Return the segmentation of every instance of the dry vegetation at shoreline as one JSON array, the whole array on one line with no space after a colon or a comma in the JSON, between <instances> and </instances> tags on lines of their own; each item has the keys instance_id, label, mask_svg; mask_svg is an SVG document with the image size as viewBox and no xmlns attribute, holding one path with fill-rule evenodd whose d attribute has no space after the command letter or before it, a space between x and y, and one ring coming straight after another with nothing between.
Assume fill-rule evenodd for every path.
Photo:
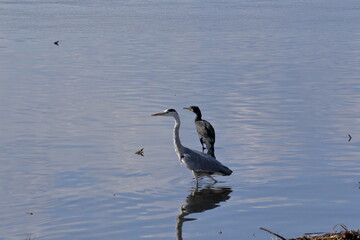
<instances>
[{"instance_id":1,"label":"dry vegetation at shoreline","mask_svg":"<svg viewBox=\"0 0 360 240\"><path fill-rule=\"evenodd\" d=\"M284 240L360 240L360 230L354 231L349 231L344 225L340 225L343 229L343 231L339 232L332 233L328 233L321 235L316 234L316 236L311 236L308 234L298 238L295 238L287 239L269 230L264 228L259 228L275 236L279 239ZM310 234L313 235L315 234Z\"/></svg>"},{"instance_id":2,"label":"dry vegetation at shoreline","mask_svg":"<svg viewBox=\"0 0 360 240\"><path fill-rule=\"evenodd\" d=\"M358 240L358 239L360 240L360 230L356 231L346 231L348 230L337 233L327 233L323 235L319 236L309 237L304 236L299 238L289 239L290 240Z\"/></svg>"}]
</instances>

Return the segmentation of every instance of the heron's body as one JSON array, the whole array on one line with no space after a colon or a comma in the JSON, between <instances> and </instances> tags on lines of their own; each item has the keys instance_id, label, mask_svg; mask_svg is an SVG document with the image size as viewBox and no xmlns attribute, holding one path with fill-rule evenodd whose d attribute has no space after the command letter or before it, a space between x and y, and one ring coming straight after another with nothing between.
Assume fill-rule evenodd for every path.
<instances>
[{"instance_id":1,"label":"heron's body","mask_svg":"<svg viewBox=\"0 0 360 240\"><path fill-rule=\"evenodd\" d=\"M183 146L181 143L179 133L180 123L180 119L178 113L173 109L168 109L161 113L154 114L151 116L171 116L175 119L175 123L173 133L173 138L175 151L178 156L180 162L190 170L192 171L197 181L199 176L207 176L211 178L216 182L216 180L210 175L221 175L226 176L231 174L232 170L223 165L217 160L209 155Z\"/></svg>"},{"instance_id":2,"label":"heron's body","mask_svg":"<svg viewBox=\"0 0 360 240\"><path fill-rule=\"evenodd\" d=\"M221 175L229 175L233 172L231 170L223 165L218 161L214 158L209 158L209 155L206 154L199 151L194 150L187 148L184 147L183 156L180 156L180 160L182 164L186 166L189 169L193 171L200 176Z\"/></svg>"},{"instance_id":3,"label":"heron's body","mask_svg":"<svg viewBox=\"0 0 360 240\"><path fill-rule=\"evenodd\" d=\"M202 148L203 152L205 148L204 145L205 145L207 150L207 154L215 158L214 150L215 138L215 131L212 125L207 121L203 119L202 120L202 115L200 109L196 106L190 106L192 107L184 108L195 113L196 114L195 123L196 130L198 134L199 139L202 146Z\"/></svg>"}]
</instances>

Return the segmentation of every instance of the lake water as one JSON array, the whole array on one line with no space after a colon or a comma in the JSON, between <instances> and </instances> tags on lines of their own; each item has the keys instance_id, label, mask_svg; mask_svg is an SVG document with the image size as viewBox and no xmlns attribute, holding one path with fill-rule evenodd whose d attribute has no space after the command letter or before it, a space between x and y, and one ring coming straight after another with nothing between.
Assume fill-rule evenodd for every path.
<instances>
[{"instance_id":1,"label":"lake water","mask_svg":"<svg viewBox=\"0 0 360 240\"><path fill-rule=\"evenodd\" d=\"M360 5L359 0L339 1L332 0L298 1L286 0L266 1L262 0L216 1L130 0L114 1L29 0L17 1L0 0L0 68L1 72L0 89L0 240L51 239L67 240L118 239L270 239L274 236L258 229L263 227L287 237L297 237L305 233L333 231L335 225L341 223L353 230L360 227ZM211 179L202 179L198 193L191 172L180 165L172 145L173 119L149 116L168 108L178 109L182 122L180 132L183 145L202 150L194 128L194 114L181 108L196 104L202 109L203 117L212 123L216 131L216 157L235 172L229 177L216 177L220 182L213 185ZM133 153L144 147L144 157ZM59 39L59 46L52 44Z\"/></svg>"}]
</instances>

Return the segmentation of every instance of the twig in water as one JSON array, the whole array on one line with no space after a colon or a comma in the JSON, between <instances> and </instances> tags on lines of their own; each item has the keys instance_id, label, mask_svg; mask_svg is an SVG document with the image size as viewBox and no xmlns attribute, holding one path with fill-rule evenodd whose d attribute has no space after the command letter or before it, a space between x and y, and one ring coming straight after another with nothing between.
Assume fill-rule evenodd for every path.
<instances>
[{"instance_id":1,"label":"twig in water","mask_svg":"<svg viewBox=\"0 0 360 240\"><path fill-rule=\"evenodd\" d=\"M283 240L287 240L287 239L281 236L280 235L273 232L269 230L262 227L259 228L259 229L267 232L274 235L275 236Z\"/></svg>"},{"instance_id":2,"label":"twig in water","mask_svg":"<svg viewBox=\"0 0 360 240\"><path fill-rule=\"evenodd\" d=\"M339 223L340 224L336 224L333 228L334 232L336 230L334 229L338 226L342 227L344 229L342 230L348 231L347 226L346 228L345 224Z\"/></svg>"}]
</instances>

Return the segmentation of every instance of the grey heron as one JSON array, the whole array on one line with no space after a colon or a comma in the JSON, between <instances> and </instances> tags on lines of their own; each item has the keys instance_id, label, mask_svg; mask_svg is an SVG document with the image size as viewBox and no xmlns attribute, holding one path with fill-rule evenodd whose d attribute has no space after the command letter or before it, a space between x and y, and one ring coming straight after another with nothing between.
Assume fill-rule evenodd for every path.
<instances>
[{"instance_id":1,"label":"grey heron","mask_svg":"<svg viewBox=\"0 0 360 240\"><path fill-rule=\"evenodd\" d=\"M180 118L176 110L172 109L166 109L164 112L152 114L151 116L169 116L174 118L175 122L173 133L173 140L175 151L178 156L180 163L187 167L188 169L192 171L198 185L199 176L206 176L210 178L215 182L218 182L210 175L221 175L226 176L231 175L232 171L227 167L222 164L217 160L209 155L183 146L181 143L179 134L180 124Z\"/></svg>"},{"instance_id":2,"label":"grey heron","mask_svg":"<svg viewBox=\"0 0 360 240\"><path fill-rule=\"evenodd\" d=\"M195 124L196 130L198 134L199 139L202 146L202 150L203 152L205 148L204 145L205 144L207 150L207 154L215 158L214 150L215 138L215 131L212 125L207 121L203 119L202 120L202 115L200 110L199 107L195 106L192 106L188 107L184 107L184 109L186 109L195 113L196 115L195 120Z\"/></svg>"}]
</instances>

